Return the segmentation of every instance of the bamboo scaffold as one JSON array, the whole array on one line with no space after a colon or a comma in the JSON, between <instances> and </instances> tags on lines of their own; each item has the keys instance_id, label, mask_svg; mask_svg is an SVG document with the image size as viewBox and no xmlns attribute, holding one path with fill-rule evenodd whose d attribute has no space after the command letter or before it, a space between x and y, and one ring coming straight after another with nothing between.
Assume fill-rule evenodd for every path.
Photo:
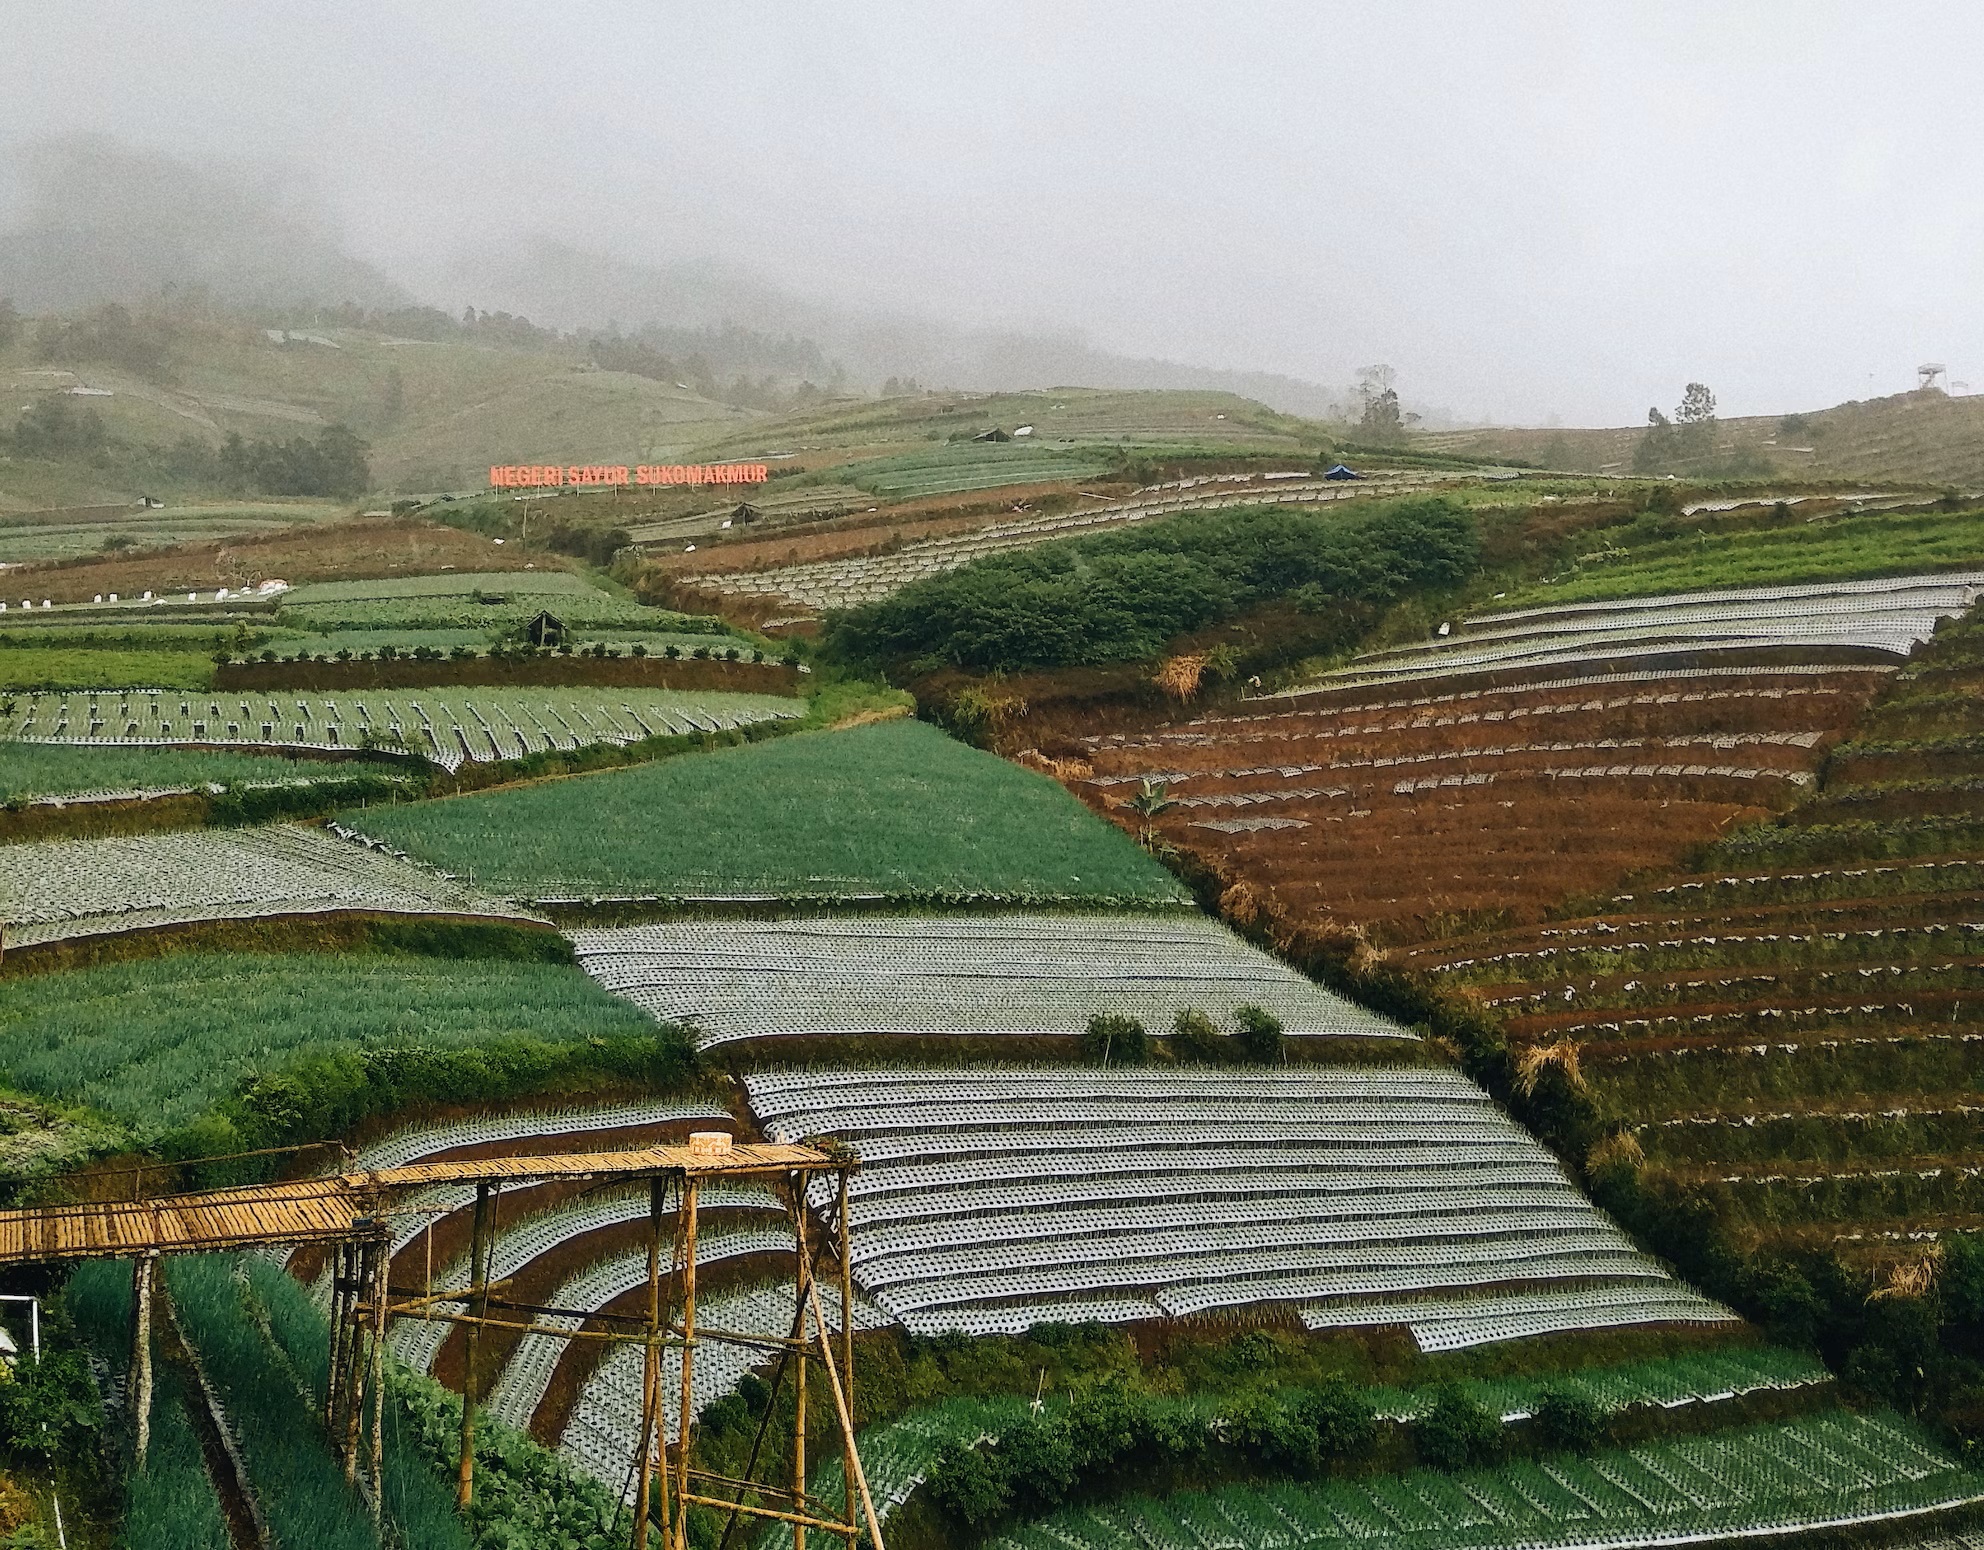
<instances>
[{"instance_id":1,"label":"bamboo scaffold","mask_svg":"<svg viewBox=\"0 0 1984 1550\"><path fill-rule=\"evenodd\" d=\"M854 1432L853 1302L848 1208L852 1153L798 1145L735 1142L727 1133L707 1131L682 1144L619 1152L474 1159L345 1172L312 1180L136 1200L0 1212L0 1264L102 1257L135 1258L134 1350L147 1349L158 1256L314 1242L332 1252L330 1367L322 1420L349 1482L366 1485L375 1517L382 1507L385 1347L394 1318L461 1324L467 1349L456 1493L461 1508L473 1503L475 1421L481 1377L478 1360L484 1330L643 1347L642 1411L629 1543L633 1550L688 1550L691 1511L712 1510L725 1518L721 1550L728 1550L741 1519L775 1520L793 1525L797 1550L806 1550L808 1529L886 1550ZM537 1305L514 1300L493 1272L499 1204L504 1188L559 1181L632 1182L648 1180L646 1298L639 1315ZM775 1184L794 1225L793 1314L785 1336L729 1330L697 1322L697 1246L703 1184L710 1179L758 1178ZM745 1472L733 1477L699 1467L693 1457L694 1368L699 1346L740 1345L775 1361L770 1393ZM415 1193L447 1183L475 1188L467 1285L398 1286L392 1276L394 1218L435 1214ZM844 1498L831 1506L807 1490L805 1477L808 1380L824 1378L844 1461ZM758 1479L767 1433L788 1374L796 1397L786 1480ZM821 1260L831 1250L837 1274L839 1341L835 1342L819 1293ZM663 1352L678 1352L680 1385L674 1438L670 1439L663 1381ZM810 1231L811 1185L836 1178L829 1231ZM148 1382L137 1419L142 1440L148 1423Z\"/></svg>"}]
</instances>

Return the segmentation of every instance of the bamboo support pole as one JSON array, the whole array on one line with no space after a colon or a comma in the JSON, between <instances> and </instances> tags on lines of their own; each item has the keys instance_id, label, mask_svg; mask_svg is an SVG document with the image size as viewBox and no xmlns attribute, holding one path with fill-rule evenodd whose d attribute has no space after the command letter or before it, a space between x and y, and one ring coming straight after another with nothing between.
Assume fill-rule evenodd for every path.
<instances>
[{"instance_id":1,"label":"bamboo support pole","mask_svg":"<svg viewBox=\"0 0 1984 1550\"><path fill-rule=\"evenodd\" d=\"M847 1530L845 1525L826 1518L798 1514L691 1493L687 1498L688 1503L723 1508L746 1515L811 1526L837 1534L844 1534Z\"/></svg>"},{"instance_id":2,"label":"bamboo support pole","mask_svg":"<svg viewBox=\"0 0 1984 1550\"><path fill-rule=\"evenodd\" d=\"M637 1487L632 1544L633 1550L648 1550L651 1488L655 1472L655 1435L660 1426L659 1406L661 1381L659 1362L660 1316L660 1249L665 1185L660 1175L651 1180L648 1247L647 1252L648 1308L647 1335L643 1364L642 1419L639 1458L640 1477Z\"/></svg>"},{"instance_id":3,"label":"bamboo support pole","mask_svg":"<svg viewBox=\"0 0 1984 1550\"><path fill-rule=\"evenodd\" d=\"M803 1502L806 1484L807 1388L808 1355L804 1345L808 1335L807 1293L811 1283L807 1236L807 1206L804 1175L795 1175L791 1183L795 1237L795 1312L799 1322L798 1336L801 1343L794 1359L795 1415L792 1454L792 1489L796 1499ZM806 1523L796 1523L793 1529L793 1550L806 1550Z\"/></svg>"},{"instance_id":4,"label":"bamboo support pole","mask_svg":"<svg viewBox=\"0 0 1984 1550\"><path fill-rule=\"evenodd\" d=\"M836 1371L832 1343L821 1327L820 1336L822 1354L845 1444L854 1460L855 1474L865 1518L873 1544L873 1550L885 1550L865 1471L861 1466L855 1442L851 1405L852 1371L848 1373L849 1391L844 1393L839 1375ZM816 1321L821 1322L816 1287L812 1291L812 1303Z\"/></svg>"},{"instance_id":5,"label":"bamboo support pole","mask_svg":"<svg viewBox=\"0 0 1984 1550\"><path fill-rule=\"evenodd\" d=\"M463 1404L459 1448L457 1508L466 1512L473 1500L474 1413L480 1324L468 1324L463 1387ZM471 1241L471 1292L475 1299L476 1318L486 1318L494 1185L487 1180L477 1182Z\"/></svg>"},{"instance_id":6,"label":"bamboo support pole","mask_svg":"<svg viewBox=\"0 0 1984 1550\"><path fill-rule=\"evenodd\" d=\"M838 1187L836 1229L841 1309L841 1334L842 1364L851 1394L854 1380L854 1309L852 1283L849 1210L850 1206L850 1172L845 1166L838 1171ZM857 1550L858 1531L855 1527L856 1490L854 1482L857 1460L851 1432L843 1435L844 1515L847 1525L847 1550Z\"/></svg>"},{"instance_id":7,"label":"bamboo support pole","mask_svg":"<svg viewBox=\"0 0 1984 1550\"><path fill-rule=\"evenodd\" d=\"M341 1461L347 1484L356 1486L358 1478L358 1463L361 1446L366 1374L370 1364L370 1321L366 1318L362 1300L365 1284L372 1271L370 1258L361 1245L353 1245L355 1272L348 1315L353 1325L347 1353L347 1380L342 1433Z\"/></svg>"},{"instance_id":8,"label":"bamboo support pole","mask_svg":"<svg viewBox=\"0 0 1984 1550\"><path fill-rule=\"evenodd\" d=\"M338 1436L349 1331L349 1306L350 1244L340 1243L335 1248L332 1266L331 1348L324 1404L324 1420L327 1436Z\"/></svg>"},{"instance_id":9,"label":"bamboo support pole","mask_svg":"<svg viewBox=\"0 0 1984 1550\"><path fill-rule=\"evenodd\" d=\"M388 1303L386 1291L390 1268L391 1246L389 1238L381 1237L371 1245L371 1284L372 1306L370 1371L371 1392L371 1431L369 1465L373 1520L376 1526L383 1521L384 1358Z\"/></svg>"},{"instance_id":10,"label":"bamboo support pole","mask_svg":"<svg viewBox=\"0 0 1984 1550\"><path fill-rule=\"evenodd\" d=\"M684 1178L682 1198L682 1226L677 1239L682 1265L682 1330L680 1404L678 1415L678 1483L675 1491L674 1550L688 1550L689 1466L693 1408L694 1333L699 1182L693 1175Z\"/></svg>"},{"instance_id":11,"label":"bamboo support pole","mask_svg":"<svg viewBox=\"0 0 1984 1550\"><path fill-rule=\"evenodd\" d=\"M158 1258L154 1252L138 1256L133 1265L134 1297L131 1372L132 1406L135 1424L135 1466L140 1473L145 1470L149 1443L153 1386L152 1331L152 1311L154 1284L157 1278Z\"/></svg>"}]
</instances>

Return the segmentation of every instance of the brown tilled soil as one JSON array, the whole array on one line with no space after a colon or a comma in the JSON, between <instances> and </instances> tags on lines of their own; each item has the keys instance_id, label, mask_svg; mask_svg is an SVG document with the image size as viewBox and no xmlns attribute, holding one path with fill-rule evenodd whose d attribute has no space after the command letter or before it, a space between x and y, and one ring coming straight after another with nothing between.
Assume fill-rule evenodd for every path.
<instances>
[{"instance_id":1,"label":"brown tilled soil","mask_svg":"<svg viewBox=\"0 0 1984 1550\"><path fill-rule=\"evenodd\" d=\"M1113 776L1171 776L1173 798L1278 794L1275 801L1172 808L1158 820L1163 839L1271 898L1298 925L1360 929L1378 944L1408 944L1468 931L1534 926L1571 901L1611 892L1636 873L1671 864L1727 829L1789 807L1802 788L1779 776L1810 772L1881 681L1878 675L1847 672L1821 678L1786 675L1562 688L1462 690L1442 705L1400 708L1383 700L1291 709L1257 702L1194 722L1087 740L1088 780L1074 760L1058 770L1078 795L1127 826L1134 783L1099 784ZM1686 775L1563 775L1562 771L1649 765L1696 767ZM1260 818L1293 820L1301 826L1226 833L1204 824ZM1490 780L1401 793L1400 782L1471 776ZM1811 747L1739 740L1757 734L1804 734ZM1761 772L1748 778L1705 773L1713 765Z\"/></svg>"},{"instance_id":2,"label":"brown tilled soil","mask_svg":"<svg viewBox=\"0 0 1984 1550\"><path fill-rule=\"evenodd\" d=\"M164 592L252 586L274 578L294 583L429 574L448 569L464 572L571 569L573 563L559 555L525 551L454 528L410 517L365 519L302 526L218 541L82 561L29 566L10 573L10 587L58 602L87 602L97 595L141 596L144 591Z\"/></svg>"}]
</instances>

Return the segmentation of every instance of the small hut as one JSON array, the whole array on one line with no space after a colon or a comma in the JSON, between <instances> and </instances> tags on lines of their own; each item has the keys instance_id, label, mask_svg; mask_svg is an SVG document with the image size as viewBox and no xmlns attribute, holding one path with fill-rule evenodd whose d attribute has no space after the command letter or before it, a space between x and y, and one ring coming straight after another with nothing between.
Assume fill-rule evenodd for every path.
<instances>
[{"instance_id":1,"label":"small hut","mask_svg":"<svg viewBox=\"0 0 1984 1550\"><path fill-rule=\"evenodd\" d=\"M972 437L973 442L993 442L1002 443L1012 441L1012 435L997 426Z\"/></svg>"},{"instance_id":2,"label":"small hut","mask_svg":"<svg viewBox=\"0 0 1984 1550\"><path fill-rule=\"evenodd\" d=\"M555 647L564 643L565 627L559 619L547 611L540 611L525 626L526 637L534 647Z\"/></svg>"},{"instance_id":3,"label":"small hut","mask_svg":"<svg viewBox=\"0 0 1984 1550\"><path fill-rule=\"evenodd\" d=\"M1338 481L1357 480L1363 477L1342 463L1338 463L1325 471L1322 477L1327 480Z\"/></svg>"}]
</instances>

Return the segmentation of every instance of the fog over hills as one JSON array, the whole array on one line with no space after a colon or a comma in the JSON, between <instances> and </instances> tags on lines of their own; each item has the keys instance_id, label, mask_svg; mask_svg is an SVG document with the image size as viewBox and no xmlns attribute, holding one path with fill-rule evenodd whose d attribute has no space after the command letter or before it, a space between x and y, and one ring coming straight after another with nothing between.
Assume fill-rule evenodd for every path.
<instances>
[{"instance_id":1,"label":"fog over hills","mask_svg":"<svg viewBox=\"0 0 1984 1550\"><path fill-rule=\"evenodd\" d=\"M948 388L1002 390L1063 385L1227 389L1286 411L1323 418L1339 411L1348 394L1280 374L1223 370L1113 354L1074 334L972 329L912 313L884 314L794 294L759 278L747 267L707 258L636 262L595 253L542 234L498 246L472 245L440 261L409 251L404 282L352 254L335 221L294 168L254 172L226 164L197 165L97 137L75 137L20 145L8 156L12 188L0 241L0 294L26 313L69 311L103 302L139 303L162 294L204 292L220 304L281 311L349 303L385 309L417 304L514 312L557 329L700 330L732 326L809 342L824 356L829 379L869 389L894 376Z\"/></svg>"},{"instance_id":2,"label":"fog over hills","mask_svg":"<svg viewBox=\"0 0 1984 1550\"><path fill-rule=\"evenodd\" d=\"M166 290L204 290L225 304L254 306L351 301L367 307L403 305L412 299L405 289L348 251L334 223L293 169L256 176L237 167L201 167L97 136L30 141L6 156L7 210L0 238L0 292L24 312L66 311L105 301L133 302Z\"/></svg>"}]
</instances>

